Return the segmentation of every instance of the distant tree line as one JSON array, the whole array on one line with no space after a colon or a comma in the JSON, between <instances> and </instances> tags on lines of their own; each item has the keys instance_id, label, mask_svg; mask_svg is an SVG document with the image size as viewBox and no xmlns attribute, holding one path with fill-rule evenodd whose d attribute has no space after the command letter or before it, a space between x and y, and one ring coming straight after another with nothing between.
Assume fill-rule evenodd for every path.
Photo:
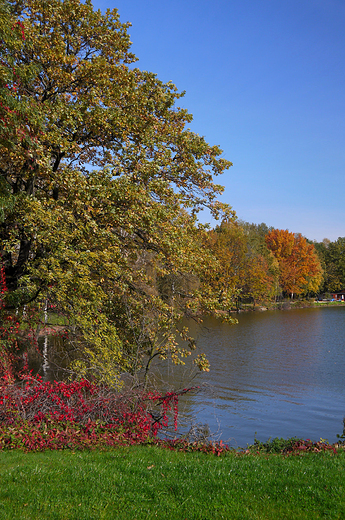
<instances>
[{"instance_id":1,"label":"distant tree line","mask_svg":"<svg viewBox=\"0 0 345 520\"><path fill-rule=\"evenodd\" d=\"M324 270L315 246L299 234L295 234L286 230L275 229L264 224L252 224L242 221L234 222L224 222L208 233L206 245L213 253L218 263L218 272L212 283L214 288L218 293L219 302L226 300L233 303L245 299L251 299L254 305L258 302L276 300L283 297L307 297L317 295L324 282Z\"/></svg>"}]
</instances>

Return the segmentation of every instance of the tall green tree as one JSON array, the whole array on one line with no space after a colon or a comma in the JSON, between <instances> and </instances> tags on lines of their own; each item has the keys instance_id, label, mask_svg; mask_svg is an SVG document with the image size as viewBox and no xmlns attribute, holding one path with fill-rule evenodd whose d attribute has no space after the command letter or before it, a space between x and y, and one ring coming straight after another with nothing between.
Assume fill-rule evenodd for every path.
<instances>
[{"instance_id":1,"label":"tall green tree","mask_svg":"<svg viewBox=\"0 0 345 520\"><path fill-rule=\"evenodd\" d=\"M336 241L332 242L326 239L322 243L314 244L322 261L324 266L324 279L323 292L333 292L344 290L345 286L345 237L339 237Z\"/></svg>"},{"instance_id":2,"label":"tall green tree","mask_svg":"<svg viewBox=\"0 0 345 520\"><path fill-rule=\"evenodd\" d=\"M68 0L13 0L10 5L18 23L23 24L25 39L20 47L7 46L4 51L18 71L30 67L33 74L22 74L15 91L8 92L12 99L18 97L28 109L25 126L35 138L17 140L14 148L0 141L0 174L13 200L13 206L7 208L0 229L1 249L7 284L6 309L22 315L23 306L39 308L48 298L69 319L71 338L80 352L75 368L81 375L94 374L110 383L122 371L137 371L156 355L181 363L190 350L177 347L174 332L182 311L162 298L157 288L157 278L186 273L198 275L204 268L201 233L195 217L199 210L207 206L214 216L231 215L230 210L216 199L223 189L212 181L232 164L220 157L221 150L186 128L192 117L175 104L182 95L172 83L164 84L152 73L140 70L134 66L136 58L131 52L127 24L121 24L117 10L95 11L90 1ZM199 290L187 295L189 309L208 307L208 292ZM202 356L195 360L202 370L208 367ZM189 341L187 331L180 332Z\"/></svg>"}]
</instances>

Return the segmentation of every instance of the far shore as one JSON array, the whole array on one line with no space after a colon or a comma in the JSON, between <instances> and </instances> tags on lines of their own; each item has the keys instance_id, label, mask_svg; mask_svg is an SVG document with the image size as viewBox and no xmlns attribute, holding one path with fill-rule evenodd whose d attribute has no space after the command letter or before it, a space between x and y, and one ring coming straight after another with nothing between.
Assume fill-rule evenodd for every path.
<instances>
[{"instance_id":1,"label":"far shore","mask_svg":"<svg viewBox=\"0 0 345 520\"><path fill-rule=\"evenodd\" d=\"M286 301L279 302L266 304L258 304L254 306L251 304L244 304L238 309L232 309L227 312L234 314L245 312L261 312L273 310L286 310L308 308L318 308L320 305L325 306L337 306L345 304L345 301L341 300L336 301L324 300L319 301L317 300L310 301L306 300L300 300L290 301L286 300ZM227 313L226 311L223 311L223 315Z\"/></svg>"}]
</instances>

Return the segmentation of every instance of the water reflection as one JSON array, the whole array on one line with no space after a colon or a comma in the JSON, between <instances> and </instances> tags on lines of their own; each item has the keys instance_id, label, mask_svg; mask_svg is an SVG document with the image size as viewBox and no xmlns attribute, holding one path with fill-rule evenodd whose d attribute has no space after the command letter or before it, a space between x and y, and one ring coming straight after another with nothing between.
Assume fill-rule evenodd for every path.
<instances>
[{"instance_id":1,"label":"water reflection","mask_svg":"<svg viewBox=\"0 0 345 520\"><path fill-rule=\"evenodd\" d=\"M66 339L58 333L52 334L44 334L38 338L38 350L41 354L40 356L35 349L29 347L29 369L32 370L33 374L38 374L42 377L43 381L49 381L60 380L66 378L66 368L74 357L72 347Z\"/></svg>"},{"instance_id":2,"label":"water reflection","mask_svg":"<svg viewBox=\"0 0 345 520\"><path fill-rule=\"evenodd\" d=\"M50 365L48 359L48 335L46 334L44 338L43 348L42 352L43 356L43 365L42 363L43 376L44 380L47 380L49 377L48 373L49 375Z\"/></svg>"}]
</instances>

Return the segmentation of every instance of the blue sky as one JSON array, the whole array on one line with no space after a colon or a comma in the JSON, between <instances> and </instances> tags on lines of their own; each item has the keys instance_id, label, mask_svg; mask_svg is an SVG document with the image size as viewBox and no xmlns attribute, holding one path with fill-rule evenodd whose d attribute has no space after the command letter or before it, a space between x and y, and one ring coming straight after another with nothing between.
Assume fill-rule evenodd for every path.
<instances>
[{"instance_id":1,"label":"blue sky","mask_svg":"<svg viewBox=\"0 0 345 520\"><path fill-rule=\"evenodd\" d=\"M344 94L345 72L345 0L94 0L95 9L117 8L122 22L130 21L133 25L129 30L133 44L132 49L139 59L138 68L155 72L162 81L171 81L187 95L178 105L187 108L194 118L190 128L211 143L219 145L233 165L217 182L225 186L223 201L231 205L240 219L301 233L309 239L320 241L326 237L333 241L345 234L344 201L345 183L345 99Z\"/></svg>"}]
</instances>

